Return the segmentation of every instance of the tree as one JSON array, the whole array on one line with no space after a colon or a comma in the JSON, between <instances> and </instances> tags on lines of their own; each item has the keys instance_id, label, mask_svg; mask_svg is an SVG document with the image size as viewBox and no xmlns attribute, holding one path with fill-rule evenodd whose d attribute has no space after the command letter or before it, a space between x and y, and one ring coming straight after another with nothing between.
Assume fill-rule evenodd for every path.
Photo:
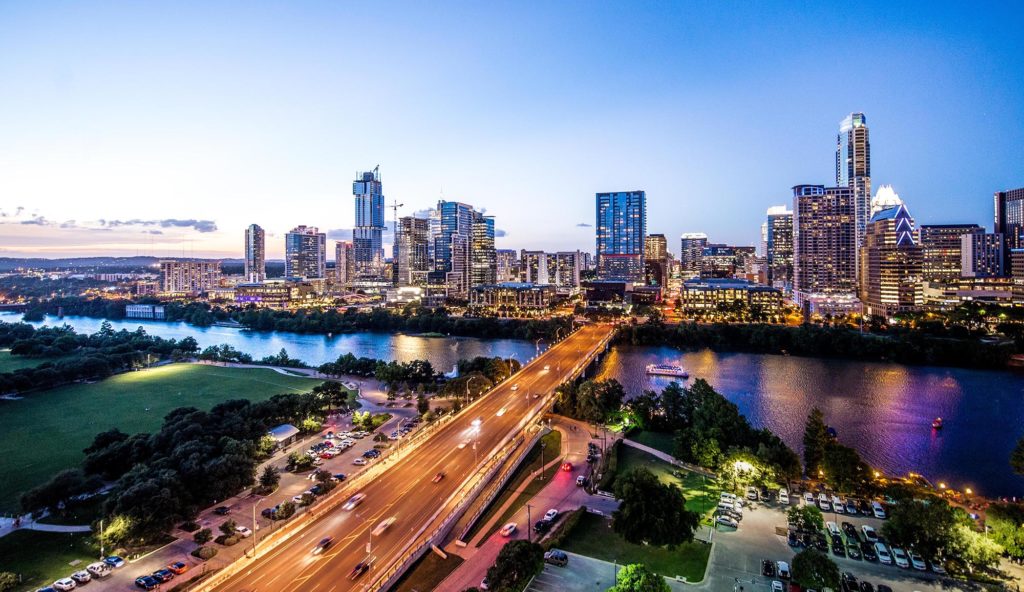
<instances>
[{"instance_id":1,"label":"tree","mask_svg":"<svg viewBox=\"0 0 1024 592\"><path fill-rule=\"evenodd\" d=\"M999 544L1009 556L1019 560L1024 558L1024 517L1024 504L991 504L986 511L986 524L988 532L993 541Z\"/></svg>"},{"instance_id":2,"label":"tree","mask_svg":"<svg viewBox=\"0 0 1024 592\"><path fill-rule=\"evenodd\" d=\"M816 532L824 529L824 522L822 512L818 507L810 505L801 505L797 506L791 506L787 511L788 522L800 531Z\"/></svg>"},{"instance_id":3,"label":"tree","mask_svg":"<svg viewBox=\"0 0 1024 592\"><path fill-rule=\"evenodd\" d=\"M812 548L807 548L796 554L792 561L792 575L793 581L799 584L802 588L807 589L821 590L827 588L839 590L840 574L837 564L824 554Z\"/></svg>"},{"instance_id":4,"label":"tree","mask_svg":"<svg viewBox=\"0 0 1024 592\"><path fill-rule=\"evenodd\" d=\"M237 523L233 519L229 519L223 523L219 527L219 529L222 534L226 536L234 536L237 534L236 531Z\"/></svg>"},{"instance_id":5,"label":"tree","mask_svg":"<svg viewBox=\"0 0 1024 592\"><path fill-rule=\"evenodd\" d=\"M960 524L955 529L951 544L951 552L950 557L957 561L961 561L972 573L977 568L985 568L996 564L999 560L1002 549L995 541L974 530L971 526Z\"/></svg>"},{"instance_id":6,"label":"tree","mask_svg":"<svg viewBox=\"0 0 1024 592\"><path fill-rule=\"evenodd\" d=\"M1014 449L1011 454L1010 461L1011 466L1017 474L1024 476L1024 435L1018 441Z\"/></svg>"},{"instance_id":7,"label":"tree","mask_svg":"<svg viewBox=\"0 0 1024 592\"><path fill-rule=\"evenodd\" d=\"M907 499L890 506L888 518L882 527L882 533L893 545L905 548L911 547L918 551L925 559L931 560L947 553L955 538L957 525L969 522L966 515L958 520L958 511L941 498L932 498L927 500Z\"/></svg>"},{"instance_id":8,"label":"tree","mask_svg":"<svg viewBox=\"0 0 1024 592\"><path fill-rule=\"evenodd\" d=\"M273 466L267 465L262 472L259 478L259 483L261 487L267 490L271 490L277 487L280 481L280 471Z\"/></svg>"},{"instance_id":9,"label":"tree","mask_svg":"<svg viewBox=\"0 0 1024 592\"><path fill-rule=\"evenodd\" d=\"M851 492L860 491L871 474L871 470L863 460L855 449L833 442L828 442L825 447L824 454L820 466L826 480L834 489L845 492Z\"/></svg>"},{"instance_id":10,"label":"tree","mask_svg":"<svg viewBox=\"0 0 1024 592\"><path fill-rule=\"evenodd\" d=\"M193 538L195 543L201 546L209 542L213 537L211 529L205 528L194 533Z\"/></svg>"},{"instance_id":11,"label":"tree","mask_svg":"<svg viewBox=\"0 0 1024 592\"><path fill-rule=\"evenodd\" d=\"M295 504L291 501L287 501L280 504L275 514L276 519L284 520L289 518L295 514L296 508Z\"/></svg>"},{"instance_id":12,"label":"tree","mask_svg":"<svg viewBox=\"0 0 1024 592\"><path fill-rule=\"evenodd\" d=\"M817 474L825 454L825 449L829 439L823 413L815 406L808 415L803 438L805 471L807 475L812 477Z\"/></svg>"},{"instance_id":13,"label":"tree","mask_svg":"<svg viewBox=\"0 0 1024 592\"><path fill-rule=\"evenodd\" d=\"M665 545L672 546L692 540L694 532L699 524L699 515L685 509L685 499L680 489L675 484L662 484L652 472L645 468L635 469L616 479L614 485L615 498L620 500L620 506L613 514L613 530L629 542L637 544L646 543L660 546Z\"/></svg>"},{"instance_id":14,"label":"tree","mask_svg":"<svg viewBox=\"0 0 1024 592\"><path fill-rule=\"evenodd\" d=\"M539 544L522 540L515 540L505 544L499 552L495 564L487 570L488 588L498 592L519 591L531 577L535 575L543 566L543 549Z\"/></svg>"},{"instance_id":15,"label":"tree","mask_svg":"<svg viewBox=\"0 0 1024 592\"><path fill-rule=\"evenodd\" d=\"M421 394L417 396L417 410L420 415L425 414L430 408L429 401Z\"/></svg>"},{"instance_id":16,"label":"tree","mask_svg":"<svg viewBox=\"0 0 1024 592\"><path fill-rule=\"evenodd\" d=\"M618 572L616 578L616 584L612 587L606 592L669 592L671 589L662 577L653 572L643 564L630 564L622 567Z\"/></svg>"}]
</instances>

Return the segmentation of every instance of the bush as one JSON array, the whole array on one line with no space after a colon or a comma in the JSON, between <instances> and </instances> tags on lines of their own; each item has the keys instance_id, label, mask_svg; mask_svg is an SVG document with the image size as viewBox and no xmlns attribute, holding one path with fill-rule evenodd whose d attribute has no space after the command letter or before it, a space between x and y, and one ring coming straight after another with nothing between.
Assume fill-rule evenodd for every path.
<instances>
[{"instance_id":1,"label":"bush","mask_svg":"<svg viewBox=\"0 0 1024 592\"><path fill-rule=\"evenodd\" d=\"M569 513L556 527L550 534L546 541L542 545L545 551L564 546L564 542L569 538L578 523L587 512L586 505L581 507Z\"/></svg>"},{"instance_id":2,"label":"bush","mask_svg":"<svg viewBox=\"0 0 1024 592\"><path fill-rule=\"evenodd\" d=\"M274 519L283 520L290 518L295 514L296 508L295 504L290 501L286 501L279 505L274 517Z\"/></svg>"},{"instance_id":3,"label":"bush","mask_svg":"<svg viewBox=\"0 0 1024 592\"><path fill-rule=\"evenodd\" d=\"M180 530L187 532L194 532L200 529L200 525L194 521L186 521L179 525Z\"/></svg>"},{"instance_id":4,"label":"bush","mask_svg":"<svg viewBox=\"0 0 1024 592\"><path fill-rule=\"evenodd\" d=\"M605 466L601 481L597 484L596 489L602 491L609 491L614 483L617 470L618 455L622 440L617 438L607 452L607 457L604 461Z\"/></svg>"},{"instance_id":5,"label":"bush","mask_svg":"<svg viewBox=\"0 0 1024 592\"><path fill-rule=\"evenodd\" d=\"M216 555L218 551L216 548L212 547L201 546L191 552L191 555L200 559L204 560L208 560L212 558Z\"/></svg>"},{"instance_id":6,"label":"bush","mask_svg":"<svg viewBox=\"0 0 1024 592\"><path fill-rule=\"evenodd\" d=\"M215 539L215 542L224 546L229 547L237 544L239 540L237 536L231 535L224 535L222 534Z\"/></svg>"},{"instance_id":7,"label":"bush","mask_svg":"<svg viewBox=\"0 0 1024 592\"><path fill-rule=\"evenodd\" d=\"M204 545L212 539L212 532L210 528L205 528L200 530L193 535L193 540L200 546Z\"/></svg>"},{"instance_id":8,"label":"bush","mask_svg":"<svg viewBox=\"0 0 1024 592\"><path fill-rule=\"evenodd\" d=\"M16 574L9 572L0 572L0 592L5 592L12 591L19 585L19 579Z\"/></svg>"}]
</instances>

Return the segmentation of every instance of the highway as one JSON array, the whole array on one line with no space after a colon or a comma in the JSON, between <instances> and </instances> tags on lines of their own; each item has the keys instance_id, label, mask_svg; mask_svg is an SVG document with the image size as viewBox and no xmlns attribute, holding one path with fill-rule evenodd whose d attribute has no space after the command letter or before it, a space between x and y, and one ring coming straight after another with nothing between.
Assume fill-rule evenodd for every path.
<instances>
[{"instance_id":1,"label":"highway","mask_svg":"<svg viewBox=\"0 0 1024 592\"><path fill-rule=\"evenodd\" d=\"M288 540L264 554L233 577L212 589L224 592L340 592L365 589L380 578L404 553L410 540L425 527L437 524L432 518L453 494L526 415L545 404L545 399L533 395L550 393L577 363L598 347L612 329L607 325L585 325L526 365L517 375L498 386L379 476L358 490L367 497L356 507L347 511L341 506L328 512ZM328 535L335 538L324 553L314 555L312 551L319 541ZM372 564L368 572L350 578L354 566L367 560ZM394 522L380 533L379 525L392 517ZM435 484L432 479L442 471L445 477Z\"/></svg>"}]
</instances>

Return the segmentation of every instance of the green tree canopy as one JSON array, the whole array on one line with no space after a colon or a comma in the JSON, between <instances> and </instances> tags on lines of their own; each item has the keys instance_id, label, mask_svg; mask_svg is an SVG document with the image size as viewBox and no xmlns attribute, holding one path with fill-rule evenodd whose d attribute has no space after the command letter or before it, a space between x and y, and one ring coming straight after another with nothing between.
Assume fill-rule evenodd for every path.
<instances>
[{"instance_id":1,"label":"green tree canopy","mask_svg":"<svg viewBox=\"0 0 1024 592\"><path fill-rule=\"evenodd\" d=\"M670 592L670 588L662 576L657 575L643 564L630 564L622 567L617 573L615 585L609 588L607 592Z\"/></svg>"},{"instance_id":2,"label":"green tree canopy","mask_svg":"<svg viewBox=\"0 0 1024 592\"><path fill-rule=\"evenodd\" d=\"M1024 504L1006 504L991 504L986 512L986 519L985 523L990 537L1003 548L1009 556L1019 559L1024 558Z\"/></svg>"},{"instance_id":3,"label":"green tree canopy","mask_svg":"<svg viewBox=\"0 0 1024 592\"><path fill-rule=\"evenodd\" d=\"M685 509L685 499L680 489L675 484L662 484L652 472L645 468L639 468L631 471L615 480L614 492L621 505L613 514L613 530L629 542L671 546L690 541L699 523L699 515Z\"/></svg>"},{"instance_id":4,"label":"green tree canopy","mask_svg":"<svg viewBox=\"0 0 1024 592\"><path fill-rule=\"evenodd\" d=\"M926 559L930 560L947 554L955 539L957 525L970 522L965 515L948 504L945 500L935 497L927 500L909 499L890 506L888 518L882 527L882 533L893 545L905 548L912 547Z\"/></svg>"},{"instance_id":5,"label":"green tree canopy","mask_svg":"<svg viewBox=\"0 0 1024 592\"><path fill-rule=\"evenodd\" d=\"M861 458L858 452L854 449L835 442L828 442L825 447L820 467L824 474L824 478L835 490L847 492L863 491L866 482L870 479L872 473L870 468Z\"/></svg>"},{"instance_id":6,"label":"green tree canopy","mask_svg":"<svg viewBox=\"0 0 1024 592\"><path fill-rule=\"evenodd\" d=\"M829 440L823 414L820 409L814 407L807 417L803 439L805 472L810 477L816 476L825 455L825 449Z\"/></svg>"},{"instance_id":7,"label":"green tree canopy","mask_svg":"<svg viewBox=\"0 0 1024 592\"><path fill-rule=\"evenodd\" d=\"M806 531L820 531L824 529L824 521L822 513L818 507L811 505L799 505L797 506L791 506L787 511L787 516L789 523L799 530Z\"/></svg>"},{"instance_id":8,"label":"green tree canopy","mask_svg":"<svg viewBox=\"0 0 1024 592\"><path fill-rule=\"evenodd\" d=\"M807 548L796 554L792 561L792 580L805 589L821 590L828 588L835 590L839 590L840 576L839 568L836 563L826 555L812 548Z\"/></svg>"},{"instance_id":9,"label":"green tree canopy","mask_svg":"<svg viewBox=\"0 0 1024 592\"><path fill-rule=\"evenodd\" d=\"M522 540L514 540L505 544L499 552L495 564L487 570L488 589L498 592L517 592L543 567L543 549L539 544Z\"/></svg>"}]
</instances>

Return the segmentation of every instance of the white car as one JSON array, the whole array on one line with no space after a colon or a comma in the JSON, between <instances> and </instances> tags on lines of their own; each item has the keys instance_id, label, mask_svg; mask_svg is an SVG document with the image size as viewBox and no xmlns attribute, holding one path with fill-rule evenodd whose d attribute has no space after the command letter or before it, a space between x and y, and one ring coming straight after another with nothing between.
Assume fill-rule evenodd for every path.
<instances>
[{"instance_id":1,"label":"white car","mask_svg":"<svg viewBox=\"0 0 1024 592\"><path fill-rule=\"evenodd\" d=\"M914 550L910 550L908 553L911 564L914 569L920 571L927 571L927 565L924 559L918 554Z\"/></svg>"},{"instance_id":2,"label":"white car","mask_svg":"<svg viewBox=\"0 0 1024 592\"><path fill-rule=\"evenodd\" d=\"M86 567L86 571L92 576L98 578L109 576L112 568L104 562L94 562Z\"/></svg>"},{"instance_id":3,"label":"white car","mask_svg":"<svg viewBox=\"0 0 1024 592\"><path fill-rule=\"evenodd\" d=\"M866 525L862 525L861 530L863 534L866 541L870 543L875 543L879 540L875 531L872 526Z\"/></svg>"},{"instance_id":4,"label":"white car","mask_svg":"<svg viewBox=\"0 0 1024 592\"><path fill-rule=\"evenodd\" d=\"M880 542L874 543L876 553L878 557L880 563L890 565L893 563L892 555L890 553L888 547L884 543Z\"/></svg>"},{"instance_id":5,"label":"white car","mask_svg":"<svg viewBox=\"0 0 1024 592\"><path fill-rule=\"evenodd\" d=\"M357 506L366 498L366 494L361 493L357 493L347 500L343 506L342 506L344 510L352 510Z\"/></svg>"},{"instance_id":6,"label":"white car","mask_svg":"<svg viewBox=\"0 0 1024 592\"><path fill-rule=\"evenodd\" d=\"M892 547L892 556L894 560L896 565L901 568L910 568L909 558L903 549L896 547Z\"/></svg>"},{"instance_id":7,"label":"white car","mask_svg":"<svg viewBox=\"0 0 1024 592\"><path fill-rule=\"evenodd\" d=\"M832 506L833 506L836 513L844 513L845 511L844 509L845 505L843 501L838 497L840 496L833 495L831 499Z\"/></svg>"},{"instance_id":8,"label":"white car","mask_svg":"<svg viewBox=\"0 0 1024 592\"><path fill-rule=\"evenodd\" d=\"M243 538L247 538L253 534L251 529L241 525L237 525L235 531Z\"/></svg>"},{"instance_id":9,"label":"white car","mask_svg":"<svg viewBox=\"0 0 1024 592\"><path fill-rule=\"evenodd\" d=\"M818 505L821 510L826 512L831 510L831 506L829 501L827 497L824 493L820 493L818 497Z\"/></svg>"},{"instance_id":10,"label":"white car","mask_svg":"<svg viewBox=\"0 0 1024 592\"><path fill-rule=\"evenodd\" d=\"M502 527L500 531L500 535L504 537L509 537L515 533L517 529L517 525L514 523L508 523Z\"/></svg>"},{"instance_id":11,"label":"white car","mask_svg":"<svg viewBox=\"0 0 1024 592\"><path fill-rule=\"evenodd\" d=\"M748 487L746 493L746 499L753 501L757 501L758 497L758 491L753 487Z\"/></svg>"},{"instance_id":12,"label":"white car","mask_svg":"<svg viewBox=\"0 0 1024 592\"><path fill-rule=\"evenodd\" d=\"M738 522L733 518L729 516L725 515L718 515L716 518L716 523L725 526L733 528L738 528Z\"/></svg>"},{"instance_id":13,"label":"white car","mask_svg":"<svg viewBox=\"0 0 1024 592\"><path fill-rule=\"evenodd\" d=\"M519 387L518 382L517 384L513 384L511 387L511 391L514 391L512 392L519 390Z\"/></svg>"},{"instance_id":14,"label":"white car","mask_svg":"<svg viewBox=\"0 0 1024 592\"><path fill-rule=\"evenodd\" d=\"M784 588L782 582L778 580L773 580L771 586L772 592L783 592Z\"/></svg>"},{"instance_id":15,"label":"white car","mask_svg":"<svg viewBox=\"0 0 1024 592\"><path fill-rule=\"evenodd\" d=\"M544 371L549 371L550 369L550 365L545 365L544 367Z\"/></svg>"},{"instance_id":16,"label":"white car","mask_svg":"<svg viewBox=\"0 0 1024 592\"><path fill-rule=\"evenodd\" d=\"M549 509L544 516L544 520L553 521L557 517L559 513L557 509Z\"/></svg>"},{"instance_id":17,"label":"white car","mask_svg":"<svg viewBox=\"0 0 1024 592\"><path fill-rule=\"evenodd\" d=\"M368 464L367 460L361 457L356 457L352 462L353 465L362 466L366 465Z\"/></svg>"},{"instance_id":18,"label":"white car","mask_svg":"<svg viewBox=\"0 0 1024 592\"><path fill-rule=\"evenodd\" d=\"M790 568L788 563L783 561L776 561L776 572L779 578L784 579L790 579L791 575Z\"/></svg>"},{"instance_id":19,"label":"white car","mask_svg":"<svg viewBox=\"0 0 1024 592\"><path fill-rule=\"evenodd\" d=\"M378 536L384 533L396 520L396 516L391 516L381 521L372 532L372 536Z\"/></svg>"},{"instance_id":20,"label":"white car","mask_svg":"<svg viewBox=\"0 0 1024 592\"><path fill-rule=\"evenodd\" d=\"M71 577L76 583L80 584L84 584L90 582L92 578L88 571L84 570L80 570L72 574Z\"/></svg>"},{"instance_id":21,"label":"white car","mask_svg":"<svg viewBox=\"0 0 1024 592\"><path fill-rule=\"evenodd\" d=\"M804 499L804 503L807 505L815 505L814 495L810 492L805 492L803 497Z\"/></svg>"},{"instance_id":22,"label":"white car","mask_svg":"<svg viewBox=\"0 0 1024 592\"><path fill-rule=\"evenodd\" d=\"M76 582L70 578L64 578L53 582L52 586L55 590L62 591L69 591L75 589L77 586Z\"/></svg>"},{"instance_id":23,"label":"white car","mask_svg":"<svg viewBox=\"0 0 1024 592\"><path fill-rule=\"evenodd\" d=\"M790 504L788 491L784 488L780 488L779 493L779 500L780 504L786 505Z\"/></svg>"}]
</instances>

